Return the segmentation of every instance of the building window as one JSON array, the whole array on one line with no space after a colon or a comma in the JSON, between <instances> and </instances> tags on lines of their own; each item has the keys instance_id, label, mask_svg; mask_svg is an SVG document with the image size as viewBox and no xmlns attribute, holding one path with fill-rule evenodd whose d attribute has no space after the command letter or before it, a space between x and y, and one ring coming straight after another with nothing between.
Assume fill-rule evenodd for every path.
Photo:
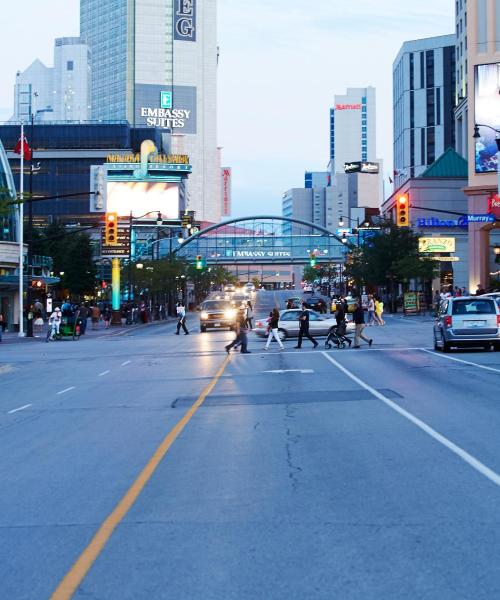
<instances>
[{"instance_id":1,"label":"building window","mask_svg":"<svg viewBox=\"0 0 500 600\"><path fill-rule=\"evenodd\" d=\"M67 71L73 71L74 69L74 61L67 61L66 68Z\"/></svg>"},{"instance_id":2,"label":"building window","mask_svg":"<svg viewBox=\"0 0 500 600\"><path fill-rule=\"evenodd\" d=\"M441 124L441 120L440 116L441 110L441 90L438 86L438 88L436 88L436 124L439 125Z\"/></svg>"}]
</instances>

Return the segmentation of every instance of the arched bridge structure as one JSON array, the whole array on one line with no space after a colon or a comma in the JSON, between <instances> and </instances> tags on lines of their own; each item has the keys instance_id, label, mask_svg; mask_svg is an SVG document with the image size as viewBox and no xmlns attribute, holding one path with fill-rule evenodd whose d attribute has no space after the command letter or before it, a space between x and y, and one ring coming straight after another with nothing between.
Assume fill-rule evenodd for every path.
<instances>
[{"instance_id":1,"label":"arched bridge structure","mask_svg":"<svg viewBox=\"0 0 500 600\"><path fill-rule=\"evenodd\" d=\"M346 249L339 236L318 225L299 219L280 216L260 215L256 216L235 218L208 227L186 239L175 251L178 256L193 262L199 255L209 264L229 265L274 264L299 265L309 264L312 253L318 263L344 263Z\"/></svg>"}]
</instances>

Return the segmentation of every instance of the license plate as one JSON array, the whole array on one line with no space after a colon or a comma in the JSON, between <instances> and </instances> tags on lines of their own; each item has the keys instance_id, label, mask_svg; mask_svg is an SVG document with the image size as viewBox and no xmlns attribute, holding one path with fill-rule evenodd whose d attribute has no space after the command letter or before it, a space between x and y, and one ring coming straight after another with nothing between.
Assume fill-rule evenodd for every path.
<instances>
[{"instance_id":1,"label":"license plate","mask_svg":"<svg viewBox=\"0 0 500 600\"><path fill-rule=\"evenodd\" d=\"M213 323L213 326L215 327L219 327L222 325L219 323Z\"/></svg>"},{"instance_id":2,"label":"license plate","mask_svg":"<svg viewBox=\"0 0 500 600\"><path fill-rule=\"evenodd\" d=\"M479 327L481 327L485 325L486 321L481 321L477 320L479 321L466 321L465 323L466 327L474 328Z\"/></svg>"}]
</instances>

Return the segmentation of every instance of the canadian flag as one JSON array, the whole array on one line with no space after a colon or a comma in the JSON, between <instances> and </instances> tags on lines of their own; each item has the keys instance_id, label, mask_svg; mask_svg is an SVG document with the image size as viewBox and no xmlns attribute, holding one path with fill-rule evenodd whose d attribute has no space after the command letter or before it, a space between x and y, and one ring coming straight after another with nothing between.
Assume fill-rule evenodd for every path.
<instances>
[{"instance_id":1,"label":"canadian flag","mask_svg":"<svg viewBox=\"0 0 500 600\"><path fill-rule=\"evenodd\" d=\"M25 160L31 160L32 156L32 152L30 147L25 136L24 135L24 140L20 137L13 151L15 153L20 155L22 154Z\"/></svg>"}]
</instances>

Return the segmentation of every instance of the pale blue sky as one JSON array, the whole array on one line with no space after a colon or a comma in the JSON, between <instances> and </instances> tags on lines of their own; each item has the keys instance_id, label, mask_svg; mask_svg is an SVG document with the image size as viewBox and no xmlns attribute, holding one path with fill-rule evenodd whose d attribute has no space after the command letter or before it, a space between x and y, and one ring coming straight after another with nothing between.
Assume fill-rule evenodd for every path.
<instances>
[{"instance_id":1,"label":"pale blue sky","mask_svg":"<svg viewBox=\"0 0 500 600\"><path fill-rule=\"evenodd\" d=\"M419 0L417 4L399 0L312 0L219 0L219 42L221 49L219 72L219 142L224 148L224 164L233 166L233 214L240 215L262 212L280 213L282 193L288 188L302 186L304 170L324 170L328 161L328 142L329 110L335 94L345 93L345 88L372 85L377 88L378 154L385 160L387 172L391 170L392 156L392 63L403 41L454 32L454 0ZM8 118L12 111L12 89L16 70L25 68L37 57L51 65L53 40L57 36L78 34L78 0L19 0L2 7L2 21L10 26L3 27L0 39L0 119Z\"/></svg>"}]
</instances>

